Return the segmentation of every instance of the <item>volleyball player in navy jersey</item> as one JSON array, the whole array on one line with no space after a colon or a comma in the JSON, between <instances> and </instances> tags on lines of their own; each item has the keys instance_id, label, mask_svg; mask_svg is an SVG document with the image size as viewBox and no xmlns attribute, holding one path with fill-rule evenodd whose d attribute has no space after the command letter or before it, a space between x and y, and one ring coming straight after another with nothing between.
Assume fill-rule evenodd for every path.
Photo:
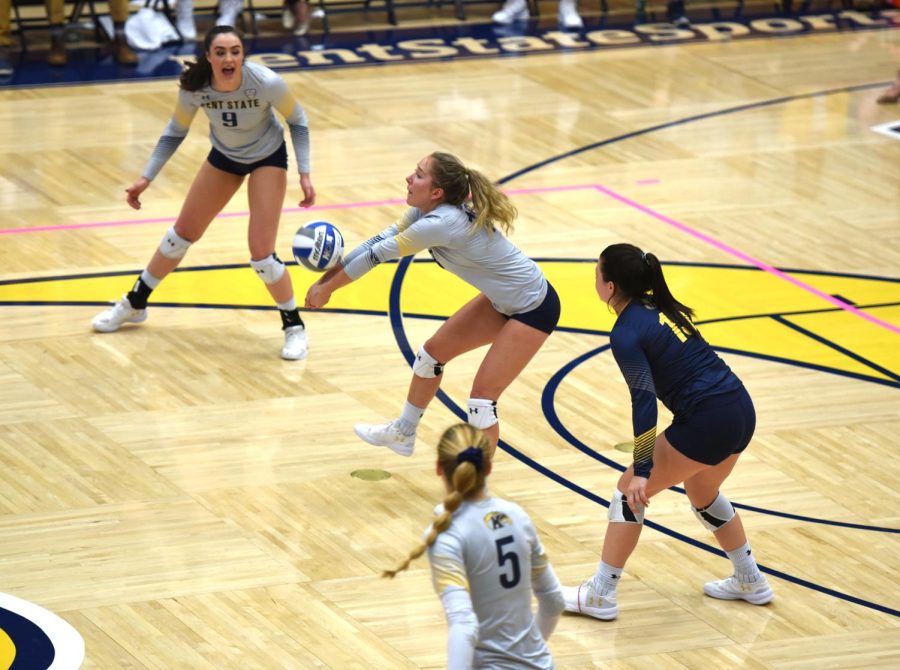
<instances>
[{"instance_id":1,"label":"volleyball player in navy jersey","mask_svg":"<svg viewBox=\"0 0 900 670\"><path fill-rule=\"evenodd\" d=\"M710 530L734 566L732 577L704 584L704 592L711 597L764 604L773 599L773 591L759 569L748 543L739 515L719 489L752 437L756 425L752 400L738 377L707 344L691 321L693 310L676 300L668 289L658 258L630 244L613 244L603 251L596 267L596 290L601 299L618 314L610 336L611 349L631 393L634 442L634 463L621 475L610 505L601 561L594 576L579 586L564 588L567 610L607 620L617 617L616 587L624 567L639 540L646 508L652 495L682 482L696 517ZM673 423L661 434L657 435L657 397L674 414Z\"/></svg>"}]
</instances>

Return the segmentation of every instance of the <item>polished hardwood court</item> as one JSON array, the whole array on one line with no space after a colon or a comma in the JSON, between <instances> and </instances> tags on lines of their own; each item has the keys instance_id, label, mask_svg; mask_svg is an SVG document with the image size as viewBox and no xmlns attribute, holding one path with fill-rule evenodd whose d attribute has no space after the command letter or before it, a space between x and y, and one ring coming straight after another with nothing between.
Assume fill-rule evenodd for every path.
<instances>
[{"instance_id":1,"label":"polished hardwood court","mask_svg":"<svg viewBox=\"0 0 900 670\"><path fill-rule=\"evenodd\" d=\"M406 177L431 150L448 150L505 185L520 213L512 240L539 262L563 299L562 325L499 402L502 437L489 489L528 510L563 584L590 577L599 559L608 500L630 456L615 445L632 440L629 395L606 345L614 316L594 294L593 259L610 242L630 241L660 256L676 296L696 309L701 331L745 382L757 406L758 432L723 491L740 509L751 544L777 595L767 607L706 598L701 584L731 574L681 492L667 491L651 501L646 528L619 587L620 618L610 623L565 614L549 643L558 667L621 670L704 668L778 669L900 667L900 501L895 440L900 426L900 141L871 129L900 119L900 108L874 102L900 65L900 31L893 29L540 54L281 72L310 117L316 208L296 208L301 192L292 166L277 250L288 259L293 231L312 218L333 221L353 247L402 214ZM203 114L134 212L125 205L124 189L139 175L175 105L174 79L0 90L0 589L58 614L85 638L84 668L196 669L441 668L446 662L446 625L424 558L392 581L379 577L417 542L443 492L434 467L434 443L468 397L481 350L446 365L444 392L425 413L415 454L407 460L357 440L352 424L391 420L402 407L410 374L407 358L472 291L429 262L382 265L319 312L304 312L312 348L306 362L282 361L279 317L247 264L245 188L153 296L147 322L110 335L91 332L91 317L128 290L173 219L209 146ZM300 301L315 275L292 265L294 286Z\"/></svg>"}]
</instances>

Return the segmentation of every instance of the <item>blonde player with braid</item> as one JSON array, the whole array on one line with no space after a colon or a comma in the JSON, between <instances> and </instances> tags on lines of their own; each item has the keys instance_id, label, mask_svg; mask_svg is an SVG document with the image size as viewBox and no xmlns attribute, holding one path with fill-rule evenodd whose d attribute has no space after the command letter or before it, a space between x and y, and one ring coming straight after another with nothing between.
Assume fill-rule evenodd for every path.
<instances>
[{"instance_id":1,"label":"blonde player with braid","mask_svg":"<svg viewBox=\"0 0 900 670\"><path fill-rule=\"evenodd\" d=\"M425 539L397 569L384 571L384 576L393 577L427 550L432 572L433 583L443 605L449 625L448 669L490 668L498 670L547 669L556 667L546 643L565 607L560 584L546 557L534 526L527 514L516 504L487 494L485 480L491 469L491 442L482 431L468 424L459 423L446 429L438 444L437 472L443 479L447 494L437 517L426 532ZM532 592L538 600L537 616L531 611Z\"/></svg>"},{"instance_id":2,"label":"blonde player with braid","mask_svg":"<svg viewBox=\"0 0 900 670\"><path fill-rule=\"evenodd\" d=\"M478 295L455 312L418 351L406 403L399 418L381 425L357 424L355 431L362 440L408 457L413 453L417 427L422 415L440 387L444 365L453 358L484 345L491 345L475 376L468 401L468 423L486 432L494 449L499 437L497 402L554 330L560 315L560 299L537 265L503 235L510 232L517 211L507 198L485 175L464 165L455 155L436 151L422 159L406 180L408 211L400 220L347 254L339 267L327 273L307 292L306 307L319 308L326 305L334 291L358 279L379 264L427 249L437 263L480 291Z\"/></svg>"}]
</instances>

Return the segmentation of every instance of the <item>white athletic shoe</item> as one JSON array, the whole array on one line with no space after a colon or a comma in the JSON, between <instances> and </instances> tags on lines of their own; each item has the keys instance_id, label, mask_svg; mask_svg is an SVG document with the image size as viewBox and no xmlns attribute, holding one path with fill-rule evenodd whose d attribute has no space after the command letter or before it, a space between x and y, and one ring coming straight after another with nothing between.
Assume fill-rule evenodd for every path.
<instances>
[{"instance_id":1,"label":"white athletic shoe","mask_svg":"<svg viewBox=\"0 0 900 670\"><path fill-rule=\"evenodd\" d=\"M518 21L527 20L529 17L529 12L527 4L525 0L507 0L503 7L492 15L492 21L497 24L508 25Z\"/></svg>"},{"instance_id":2,"label":"white athletic shoe","mask_svg":"<svg viewBox=\"0 0 900 670\"><path fill-rule=\"evenodd\" d=\"M389 448L399 455L408 457L413 454L416 438L415 434L405 436L396 426L396 422L392 421L385 424L358 424L354 426L354 431L359 438L372 445Z\"/></svg>"},{"instance_id":3,"label":"white athletic shoe","mask_svg":"<svg viewBox=\"0 0 900 670\"><path fill-rule=\"evenodd\" d=\"M195 21L192 15L184 16L178 15L176 19L176 28L184 40L195 40L197 37L197 33Z\"/></svg>"},{"instance_id":4,"label":"white athletic shoe","mask_svg":"<svg viewBox=\"0 0 900 670\"><path fill-rule=\"evenodd\" d=\"M134 309L129 302L127 298L123 296L121 299L114 303L112 307L102 312L95 317L92 322L92 326L95 331L107 333L119 330L124 323L141 323L147 319L147 309Z\"/></svg>"},{"instance_id":5,"label":"white athletic shoe","mask_svg":"<svg viewBox=\"0 0 900 670\"><path fill-rule=\"evenodd\" d=\"M774 598L774 594L764 575L760 575L757 581L750 583L741 583L734 575L723 580L713 581L704 584L703 590L706 595L714 598L726 600L736 600L741 599L756 605L762 605L768 603Z\"/></svg>"},{"instance_id":6,"label":"white athletic shoe","mask_svg":"<svg viewBox=\"0 0 900 670\"><path fill-rule=\"evenodd\" d=\"M197 36L196 25L193 13L193 3L186 0L181 1L183 2L178 2L175 9L176 18L175 25L182 38L186 40L195 40Z\"/></svg>"},{"instance_id":7,"label":"white athletic shoe","mask_svg":"<svg viewBox=\"0 0 900 670\"><path fill-rule=\"evenodd\" d=\"M282 25L285 30L293 30L295 23L295 16L293 11L289 7L285 6L282 13Z\"/></svg>"},{"instance_id":8,"label":"white athletic shoe","mask_svg":"<svg viewBox=\"0 0 900 670\"><path fill-rule=\"evenodd\" d=\"M580 29L584 27L583 21L577 11L574 0L560 0L559 6L558 19L559 23L563 28L570 29Z\"/></svg>"},{"instance_id":9,"label":"white athletic shoe","mask_svg":"<svg viewBox=\"0 0 900 670\"><path fill-rule=\"evenodd\" d=\"M566 611L590 616L602 620L614 620L618 614L618 609L615 591L601 596L595 586L593 579L589 579L576 587L562 587Z\"/></svg>"},{"instance_id":10,"label":"white athletic shoe","mask_svg":"<svg viewBox=\"0 0 900 670\"><path fill-rule=\"evenodd\" d=\"M282 358L288 360L301 360L307 357L308 353L308 339L304 326L291 326L284 330L284 345L281 354Z\"/></svg>"}]
</instances>

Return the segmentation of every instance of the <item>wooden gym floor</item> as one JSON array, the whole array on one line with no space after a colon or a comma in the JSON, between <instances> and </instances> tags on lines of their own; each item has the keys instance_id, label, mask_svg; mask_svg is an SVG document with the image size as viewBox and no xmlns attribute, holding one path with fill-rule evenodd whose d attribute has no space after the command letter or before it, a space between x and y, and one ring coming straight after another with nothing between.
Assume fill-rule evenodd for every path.
<instances>
[{"instance_id":1,"label":"wooden gym floor","mask_svg":"<svg viewBox=\"0 0 900 670\"><path fill-rule=\"evenodd\" d=\"M759 431L723 491L740 506L752 545L775 588L776 600L765 608L704 598L701 584L730 572L678 491L654 498L647 528L620 587L621 616L611 624L565 615L550 643L559 668L887 668L900 666L900 504L895 440L900 430L900 141L871 129L899 120L900 109L874 103L900 63L900 31L882 29L620 49L558 50L548 54L282 72L310 115L317 207L301 212L292 175L278 249L288 257L292 231L313 217L334 221L352 246L390 223L401 211L405 177L424 154L448 149L504 184L521 212L513 241L539 261L564 300L561 327L500 402L503 438L490 489L528 509L564 584L590 576L599 557L609 496L629 456L614 447L631 439L628 394L607 348L612 316L593 294L593 260L609 242L632 241L663 258L676 295L697 310L702 332L744 380L758 406ZM126 208L123 189L139 174L174 105L174 81L163 80L0 91L0 591L55 612L82 635L86 668L440 668L445 662L446 626L423 559L393 582L378 577L416 542L442 492L433 465L435 439L464 406L480 351L447 365L443 398L428 408L414 457L405 460L357 441L351 425L392 419L402 405L409 377L408 356L472 292L427 261L386 265L336 296L327 310L306 314L312 351L307 362L282 362L278 318L246 263L246 196L241 192L155 295L147 323L110 335L92 333L89 322L102 305L126 291L173 218L208 147L203 118L144 197L140 213ZM300 298L314 277L294 266L290 269Z\"/></svg>"}]
</instances>

